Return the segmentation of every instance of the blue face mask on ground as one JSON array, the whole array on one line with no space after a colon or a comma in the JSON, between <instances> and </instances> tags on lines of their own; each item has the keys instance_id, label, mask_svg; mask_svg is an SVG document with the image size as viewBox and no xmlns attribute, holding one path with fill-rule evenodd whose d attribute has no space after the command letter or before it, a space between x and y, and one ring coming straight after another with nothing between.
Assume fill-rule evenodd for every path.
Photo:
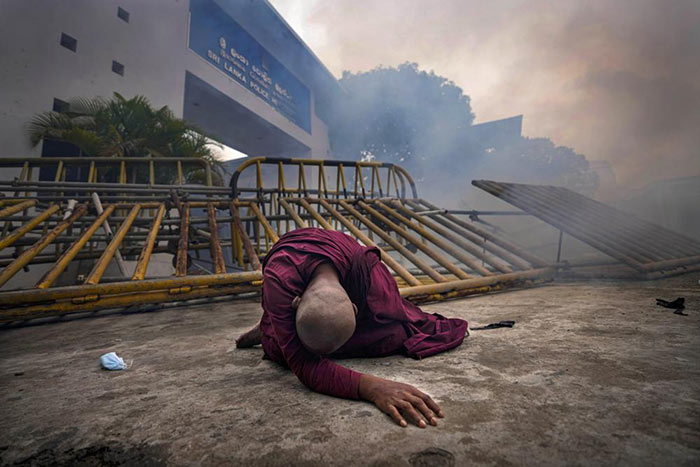
<instances>
[{"instance_id":1,"label":"blue face mask on ground","mask_svg":"<svg viewBox=\"0 0 700 467\"><path fill-rule=\"evenodd\" d=\"M100 361L103 368L109 370L122 370L127 369L127 366L121 357L117 356L115 352L110 352L105 354L100 357Z\"/></svg>"}]
</instances>

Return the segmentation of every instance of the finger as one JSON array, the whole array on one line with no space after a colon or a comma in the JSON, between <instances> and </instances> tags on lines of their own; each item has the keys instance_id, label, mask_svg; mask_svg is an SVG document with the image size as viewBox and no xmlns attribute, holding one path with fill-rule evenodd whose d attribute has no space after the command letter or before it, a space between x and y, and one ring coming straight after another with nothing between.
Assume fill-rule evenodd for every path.
<instances>
[{"instance_id":1,"label":"finger","mask_svg":"<svg viewBox=\"0 0 700 467\"><path fill-rule=\"evenodd\" d=\"M434 413L425 403L422 399L416 396L412 396L409 400L413 406L421 412L431 425L436 426L437 424L437 420Z\"/></svg>"},{"instance_id":2,"label":"finger","mask_svg":"<svg viewBox=\"0 0 700 467\"><path fill-rule=\"evenodd\" d=\"M418 394L417 394L426 404L433 412L437 414L438 417L443 418L444 416L444 412L436 402L434 402L432 398L428 395L417 390Z\"/></svg>"},{"instance_id":3,"label":"finger","mask_svg":"<svg viewBox=\"0 0 700 467\"><path fill-rule=\"evenodd\" d=\"M417 426L424 429L427 425L425 421L418 411L416 410L410 402L404 401L400 406L402 412L410 418Z\"/></svg>"},{"instance_id":4,"label":"finger","mask_svg":"<svg viewBox=\"0 0 700 467\"><path fill-rule=\"evenodd\" d=\"M391 416L392 419L399 425L403 427L407 427L407 423L405 420L400 414L396 407L390 405L387 410L386 413Z\"/></svg>"}]
</instances>

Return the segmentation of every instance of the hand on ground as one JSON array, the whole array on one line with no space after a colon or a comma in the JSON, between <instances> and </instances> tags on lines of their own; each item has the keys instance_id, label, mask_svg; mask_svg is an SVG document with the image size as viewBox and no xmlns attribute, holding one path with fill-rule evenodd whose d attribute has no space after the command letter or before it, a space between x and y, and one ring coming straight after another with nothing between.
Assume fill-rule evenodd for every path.
<instances>
[{"instance_id":1,"label":"hand on ground","mask_svg":"<svg viewBox=\"0 0 700 467\"><path fill-rule=\"evenodd\" d=\"M444 415L442 410L429 396L410 385L383 379L370 375L362 375L359 388L360 397L373 403L381 410L388 415L398 424L403 427L407 426L406 417L420 428L424 428L429 424L437 426L437 417L442 418Z\"/></svg>"}]
</instances>

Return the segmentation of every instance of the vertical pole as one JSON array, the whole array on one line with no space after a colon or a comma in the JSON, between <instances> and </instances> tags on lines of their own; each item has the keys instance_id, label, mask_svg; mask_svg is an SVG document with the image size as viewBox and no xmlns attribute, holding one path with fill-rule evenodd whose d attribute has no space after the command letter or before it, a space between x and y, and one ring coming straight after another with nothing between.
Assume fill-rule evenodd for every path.
<instances>
[{"instance_id":1,"label":"vertical pole","mask_svg":"<svg viewBox=\"0 0 700 467\"><path fill-rule=\"evenodd\" d=\"M188 258L189 228L189 224L190 206L188 202L182 204L182 208L180 211L181 220L180 225L180 237L178 242L178 246L176 260L176 276L181 277L186 276L188 268Z\"/></svg>"},{"instance_id":2,"label":"vertical pole","mask_svg":"<svg viewBox=\"0 0 700 467\"><path fill-rule=\"evenodd\" d=\"M207 161L205 164L206 184L208 186L212 186L213 184L211 166Z\"/></svg>"},{"instance_id":3,"label":"vertical pole","mask_svg":"<svg viewBox=\"0 0 700 467\"><path fill-rule=\"evenodd\" d=\"M559 233L558 246L556 262L559 263L561 258L562 244L563 236L563 232L561 229Z\"/></svg>"},{"instance_id":4,"label":"vertical pole","mask_svg":"<svg viewBox=\"0 0 700 467\"><path fill-rule=\"evenodd\" d=\"M211 235L209 239L210 243L210 250L214 263L215 273L218 274L225 273L226 269L219 237L217 221L216 220L216 211L213 203L208 203L207 206L208 221Z\"/></svg>"}]
</instances>

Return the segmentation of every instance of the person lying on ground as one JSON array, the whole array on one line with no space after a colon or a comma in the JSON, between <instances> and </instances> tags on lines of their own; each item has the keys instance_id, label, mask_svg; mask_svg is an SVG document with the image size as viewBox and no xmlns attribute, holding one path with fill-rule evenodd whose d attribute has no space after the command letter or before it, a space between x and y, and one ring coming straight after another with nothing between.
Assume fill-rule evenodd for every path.
<instances>
[{"instance_id":1,"label":"person lying on ground","mask_svg":"<svg viewBox=\"0 0 700 467\"><path fill-rule=\"evenodd\" d=\"M428 424L437 425L437 418L444 416L442 409L429 396L410 385L356 372L338 364L329 358L378 357L401 353L416 358L423 358L460 346L467 332L467 321L427 313L401 297L395 280L380 259L380 251L375 247L364 247L344 233L313 228L302 228L283 235L267 254L263 263L262 308L263 314L260 323L237 340L237 347L242 348L262 344L266 357L291 369L301 382L314 391L348 399L362 399L373 403L402 427L407 426L406 417L422 429Z\"/></svg>"}]
</instances>

